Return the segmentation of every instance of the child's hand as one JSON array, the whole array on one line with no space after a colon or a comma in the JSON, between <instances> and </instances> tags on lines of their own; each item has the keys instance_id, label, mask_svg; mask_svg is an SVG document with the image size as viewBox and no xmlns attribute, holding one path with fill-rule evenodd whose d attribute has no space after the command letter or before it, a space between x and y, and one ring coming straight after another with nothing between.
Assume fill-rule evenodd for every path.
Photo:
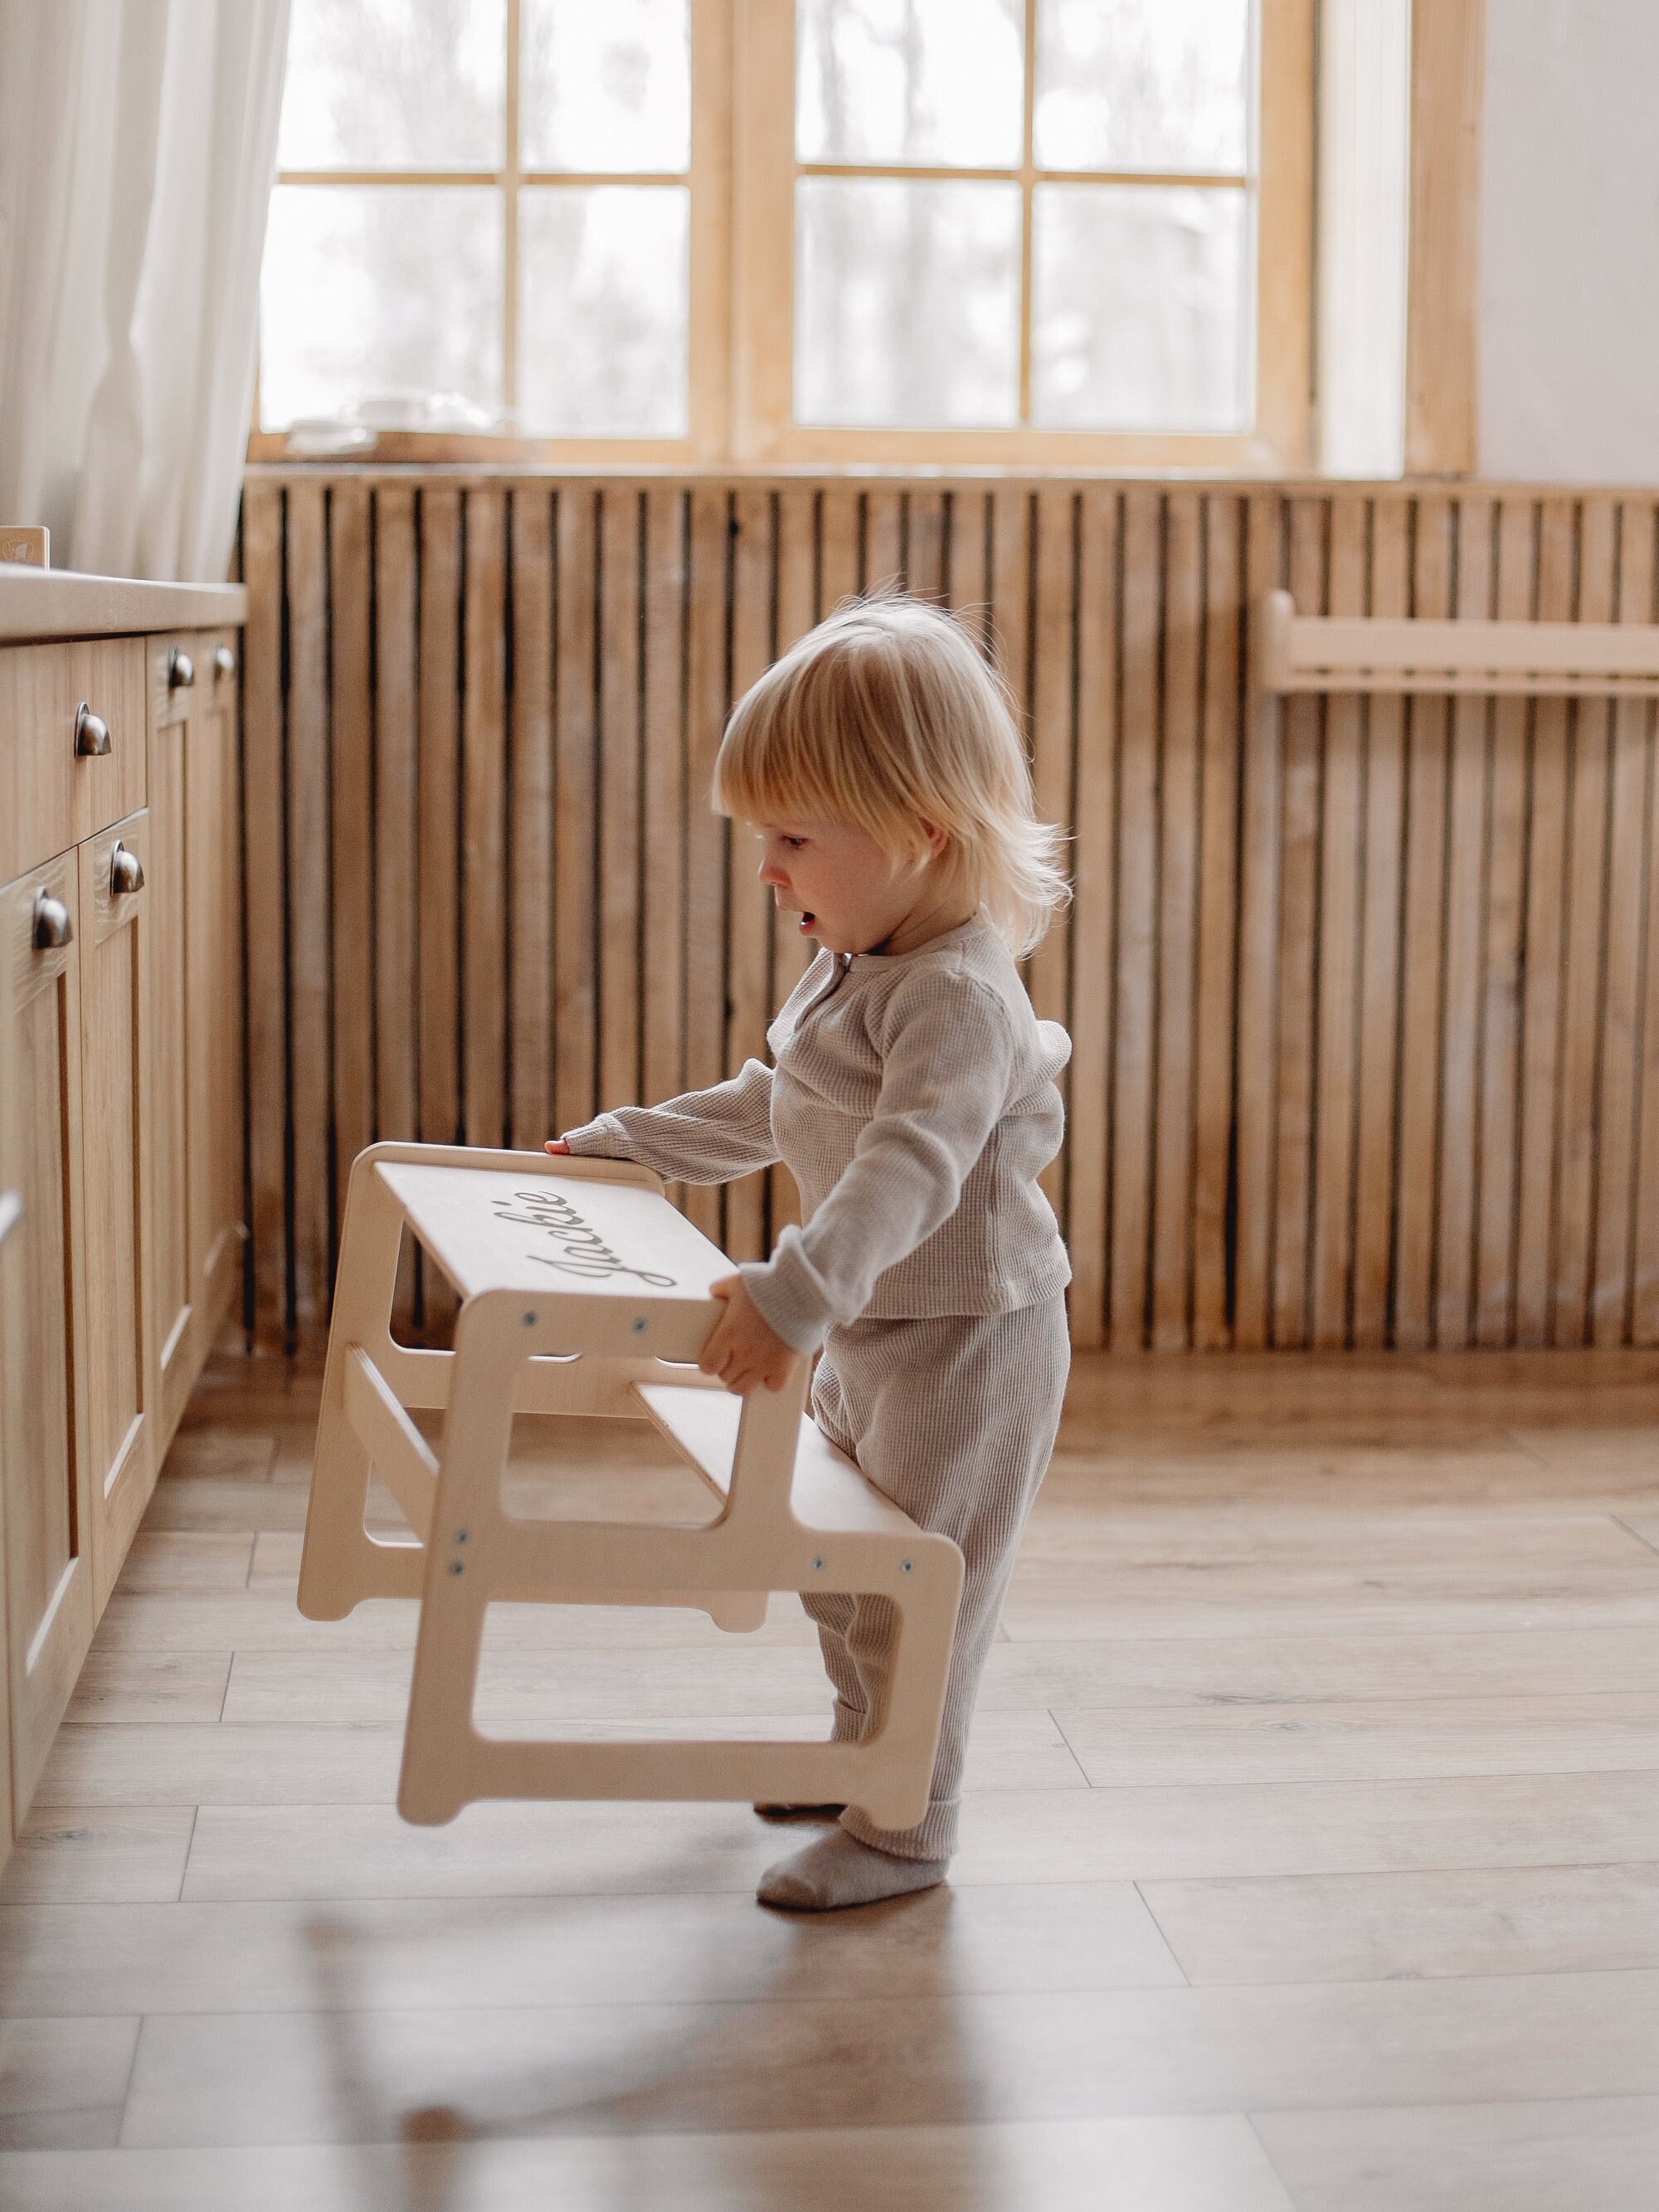
<instances>
[{"instance_id":1,"label":"child's hand","mask_svg":"<svg viewBox=\"0 0 1659 2212\"><path fill-rule=\"evenodd\" d=\"M751 1301L740 1275L735 1274L711 1284L710 1294L724 1303L725 1310L711 1332L697 1362L701 1371L717 1376L729 1391L744 1397L760 1383L776 1393L789 1381L799 1355L770 1328Z\"/></svg>"},{"instance_id":2,"label":"child's hand","mask_svg":"<svg viewBox=\"0 0 1659 2212\"><path fill-rule=\"evenodd\" d=\"M565 1156L569 1155L569 1146L562 1138L547 1141L544 1146L545 1152L550 1154Z\"/></svg>"}]
</instances>

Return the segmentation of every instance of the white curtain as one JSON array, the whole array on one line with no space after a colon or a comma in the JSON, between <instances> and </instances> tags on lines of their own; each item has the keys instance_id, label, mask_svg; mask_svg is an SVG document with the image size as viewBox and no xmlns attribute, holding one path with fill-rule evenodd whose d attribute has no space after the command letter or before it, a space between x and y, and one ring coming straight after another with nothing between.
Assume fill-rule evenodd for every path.
<instances>
[{"instance_id":1,"label":"white curtain","mask_svg":"<svg viewBox=\"0 0 1659 2212\"><path fill-rule=\"evenodd\" d=\"M226 576L233 544L256 367L259 272L281 103L289 0L0 0L0 523L46 523L52 532L52 564L107 574L220 581Z\"/></svg>"}]
</instances>

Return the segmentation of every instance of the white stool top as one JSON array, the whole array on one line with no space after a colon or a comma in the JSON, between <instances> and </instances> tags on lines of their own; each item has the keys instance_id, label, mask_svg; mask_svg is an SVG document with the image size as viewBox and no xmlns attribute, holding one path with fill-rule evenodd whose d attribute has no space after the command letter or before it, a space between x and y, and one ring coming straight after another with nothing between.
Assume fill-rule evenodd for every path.
<instances>
[{"instance_id":1,"label":"white stool top","mask_svg":"<svg viewBox=\"0 0 1659 2212\"><path fill-rule=\"evenodd\" d=\"M707 1303L710 1284L733 1273L732 1262L658 1193L631 1183L549 1174L381 1161L374 1170L463 1298L484 1291L508 1290L538 1296L599 1296L638 1302Z\"/></svg>"}]
</instances>

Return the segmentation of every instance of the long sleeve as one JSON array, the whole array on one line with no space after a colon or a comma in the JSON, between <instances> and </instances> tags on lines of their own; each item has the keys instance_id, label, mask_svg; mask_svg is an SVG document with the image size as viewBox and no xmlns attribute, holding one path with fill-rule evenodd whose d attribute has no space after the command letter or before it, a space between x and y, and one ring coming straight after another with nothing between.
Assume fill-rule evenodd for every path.
<instances>
[{"instance_id":1,"label":"long sleeve","mask_svg":"<svg viewBox=\"0 0 1659 2212\"><path fill-rule=\"evenodd\" d=\"M665 1179L702 1184L723 1182L770 1164L779 1158L771 1123L772 1069L750 1058L738 1075L706 1091L684 1094L653 1108L627 1107L613 1109L563 1134L573 1153L628 1158L648 1167Z\"/></svg>"},{"instance_id":2,"label":"long sleeve","mask_svg":"<svg viewBox=\"0 0 1659 2212\"><path fill-rule=\"evenodd\" d=\"M1007 1012L994 993L972 976L959 975L944 990L936 979L917 978L915 988L901 984L883 1012L882 1079L875 1112L859 1135L852 1159L804 1228L786 1227L767 1263L746 1263L740 1270L755 1304L778 1334L799 1352L814 1350L832 1323L850 1322L864 1310L881 1273L911 1253L956 1211L964 1183L1006 1108L1018 1050Z\"/></svg>"}]
</instances>

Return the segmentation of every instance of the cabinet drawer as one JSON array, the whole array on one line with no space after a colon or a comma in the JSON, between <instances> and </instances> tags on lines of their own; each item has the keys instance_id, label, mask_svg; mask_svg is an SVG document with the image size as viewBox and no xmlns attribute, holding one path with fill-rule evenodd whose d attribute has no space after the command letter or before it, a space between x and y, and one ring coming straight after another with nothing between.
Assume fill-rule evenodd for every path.
<instances>
[{"instance_id":1,"label":"cabinet drawer","mask_svg":"<svg viewBox=\"0 0 1659 2212\"><path fill-rule=\"evenodd\" d=\"M143 640L118 639L0 648L0 884L43 863L143 807L146 793L146 726ZM82 722L83 708L103 729Z\"/></svg>"},{"instance_id":2,"label":"cabinet drawer","mask_svg":"<svg viewBox=\"0 0 1659 2212\"><path fill-rule=\"evenodd\" d=\"M149 727L154 732L183 720L199 707L221 705L227 697L234 699L239 640L235 631L188 631L153 637L147 641Z\"/></svg>"}]
</instances>

